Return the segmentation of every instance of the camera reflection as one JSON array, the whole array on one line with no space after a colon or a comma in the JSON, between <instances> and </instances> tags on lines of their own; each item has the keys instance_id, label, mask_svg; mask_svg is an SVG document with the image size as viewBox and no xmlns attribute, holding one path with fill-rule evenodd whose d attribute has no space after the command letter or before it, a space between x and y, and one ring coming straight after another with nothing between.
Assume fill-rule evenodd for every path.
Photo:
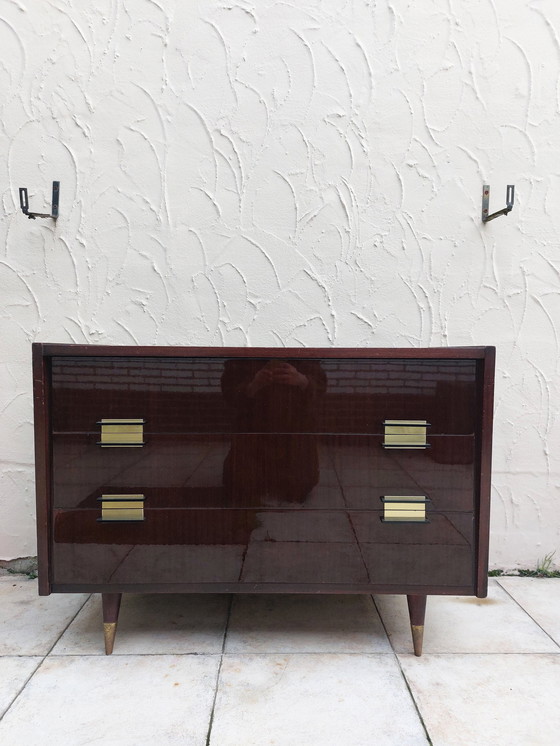
<instances>
[{"instance_id":1,"label":"camera reflection","mask_svg":"<svg viewBox=\"0 0 560 746\"><path fill-rule=\"evenodd\" d=\"M276 501L302 502L319 480L319 463L316 430L319 399L326 391L326 377L318 360L231 360L226 362L221 381L223 395L234 411L233 435L230 450L224 462L223 481L227 493L232 502L250 500L264 504L272 504Z\"/></svg>"}]
</instances>

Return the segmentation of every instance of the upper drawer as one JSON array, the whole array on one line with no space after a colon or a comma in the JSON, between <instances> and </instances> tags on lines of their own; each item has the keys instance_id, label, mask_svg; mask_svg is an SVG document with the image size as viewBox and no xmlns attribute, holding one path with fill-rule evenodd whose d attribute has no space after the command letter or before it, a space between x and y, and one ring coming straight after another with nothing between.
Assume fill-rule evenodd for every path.
<instances>
[{"instance_id":1,"label":"upper drawer","mask_svg":"<svg viewBox=\"0 0 560 746\"><path fill-rule=\"evenodd\" d=\"M99 422L104 419L140 419L145 421L144 432L175 433L362 433L383 434L386 420L417 420L429 422L428 434L470 434L474 432L477 407L476 361L467 359L451 360L418 360L376 359L274 360L247 358L160 358L54 357L52 363L52 427L55 432L100 432Z\"/></svg>"}]
</instances>

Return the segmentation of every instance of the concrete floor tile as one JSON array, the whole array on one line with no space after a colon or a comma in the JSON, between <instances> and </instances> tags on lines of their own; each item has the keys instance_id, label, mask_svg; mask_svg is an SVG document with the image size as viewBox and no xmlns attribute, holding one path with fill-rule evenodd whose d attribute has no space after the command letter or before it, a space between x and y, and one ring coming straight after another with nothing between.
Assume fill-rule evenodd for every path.
<instances>
[{"instance_id":1,"label":"concrete floor tile","mask_svg":"<svg viewBox=\"0 0 560 746\"><path fill-rule=\"evenodd\" d=\"M496 580L553 639L560 647L560 578L540 578L504 577Z\"/></svg>"},{"instance_id":2,"label":"concrete floor tile","mask_svg":"<svg viewBox=\"0 0 560 746\"><path fill-rule=\"evenodd\" d=\"M327 652L334 653L391 653L392 650L371 597L364 595L242 595L235 596L226 641L226 653L312 653Z\"/></svg>"},{"instance_id":3,"label":"concrete floor tile","mask_svg":"<svg viewBox=\"0 0 560 746\"><path fill-rule=\"evenodd\" d=\"M43 663L0 723L0 743L11 746L26 744L36 746L49 743L64 746L89 746L96 743L105 746L166 746L170 745L201 746L206 743L220 656L178 656L50 657Z\"/></svg>"},{"instance_id":4,"label":"concrete floor tile","mask_svg":"<svg viewBox=\"0 0 560 746\"><path fill-rule=\"evenodd\" d=\"M224 656L210 740L210 746L292 746L301 744L307 746L422 746L429 743L394 656L381 655L297 655L270 655Z\"/></svg>"},{"instance_id":5,"label":"concrete floor tile","mask_svg":"<svg viewBox=\"0 0 560 746\"><path fill-rule=\"evenodd\" d=\"M496 582L490 581L488 599L460 596L429 596L427 602L423 652L428 653L549 653L557 652L558 648L550 638L515 602ZM375 595L375 601L388 632L394 651L401 653L412 652L412 644L406 596Z\"/></svg>"},{"instance_id":6,"label":"concrete floor tile","mask_svg":"<svg viewBox=\"0 0 560 746\"><path fill-rule=\"evenodd\" d=\"M16 657L0 657L0 719L2 716L23 687L28 679L33 673L42 661L42 657L27 657L20 656Z\"/></svg>"},{"instance_id":7,"label":"concrete floor tile","mask_svg":"<svg viewBox=\"0 0 560 746\"><path fill-rule=\"evenodd\" d=\"M419 658L409 655L398 656L433 745L438 746L549 746L557 744L560 727L560 655L471 654L467 655L429 655Z\"/></svg>"},{"instance_id":8,"label":"concrete floor tile","mask_svg":"<svg viewBox=\"0 0 560 746\"><path fill-rule=\"evenodd\" d=\"M0 577L0 628L2 632L0 639L0 655L23 655L34 656L47 654L60 635L88 598L88 594L53 594L49 596L38 596L36 580L29 580L20 576L9 575Z\"/></svg>"},{"instance_id":9,"label":"concrete floor tile","mask_svg":"<svg viewBox=\"0 0 560 746\"><path fill-rule=\"evenodd\" d=\"M144 654L180 654L191 653L210 654L221 653L230 602L229 596L220 594L124 594L120 611L113 655ZM101 595L95 593L66 631L53 650L53 655L104 655Z\"/></svg>"}]
</instances>

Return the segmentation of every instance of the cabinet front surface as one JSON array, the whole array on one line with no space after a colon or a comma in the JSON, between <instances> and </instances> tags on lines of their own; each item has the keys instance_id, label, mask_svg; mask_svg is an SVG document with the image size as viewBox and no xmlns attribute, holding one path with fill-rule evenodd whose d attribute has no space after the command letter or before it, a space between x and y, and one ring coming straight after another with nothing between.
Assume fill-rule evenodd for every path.
<instances>
[{"instance_id":1,"label":"cabinet front surface","mask_svg":"<svg viewBox=\"0 0 560 746\"><path fill-rule=\"evenodd\" d=\"M54 590L140 590L144 588L248 591L380 591L474 593L480 551L482 356L433 357L323 357L286 351L286 356L239 356L90 354L53 354L42 373L49 396L46 440L49 582Z\"/></svg>"}]
</instances>

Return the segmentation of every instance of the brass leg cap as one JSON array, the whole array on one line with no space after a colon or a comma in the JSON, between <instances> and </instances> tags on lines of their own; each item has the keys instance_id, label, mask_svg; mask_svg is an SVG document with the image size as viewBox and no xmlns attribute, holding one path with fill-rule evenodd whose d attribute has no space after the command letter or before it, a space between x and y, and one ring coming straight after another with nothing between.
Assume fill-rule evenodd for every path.
<instances>
[{"instance_id":1,"label":"brass leg cap","mask_svg":"<svg viewBox=\"0 0 560 746\"><path fill-rule=\"evenodd\" d=\"M112 623L104 623L104 632L105 650L105 654L108 655L112 654L116 632L117 625L116 621Z\"/></svg>"},{"instance_id":2,"label":"brass leg cap","mask_svg":"<svg viewBox=\"0 0 560 746\"><path fill-rule=\"evenodd\" d=\"M411 625L412 637L413 641L414 653L418 657L422 655L423 638L424 630L424 625Z\"/></svg>"}]
</instances>

